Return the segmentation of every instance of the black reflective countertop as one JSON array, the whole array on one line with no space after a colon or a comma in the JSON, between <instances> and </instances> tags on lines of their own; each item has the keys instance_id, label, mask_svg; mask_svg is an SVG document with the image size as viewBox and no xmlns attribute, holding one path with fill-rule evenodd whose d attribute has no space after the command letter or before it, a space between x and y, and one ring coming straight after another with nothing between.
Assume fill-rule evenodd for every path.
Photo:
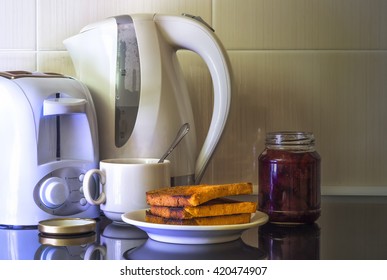
<instances>
[{"instance_id":1,"label":"black reflective countertop","mask_svg":"<svg viewBox=\"0 0 387 280\"><path fill-rule=\"evenodd\" d=\"M387 197L355 196L322 196L322 215L315 224L292 226L281 226L269 223L256 228L246 230L238 240L217 244L189 245L173 244L158 242L148 238L146 233L133 226L125 224L115 224L103 217L98 221L96 233L78 236L71 236L64 239L54 239L41 236L37 228L19 229L0 228L0 260L53 259L73 259L77 260L88 259L152 259L177 260L192 259L292 259L361 260L387 260Z\"/></svg>"}]
</instances>

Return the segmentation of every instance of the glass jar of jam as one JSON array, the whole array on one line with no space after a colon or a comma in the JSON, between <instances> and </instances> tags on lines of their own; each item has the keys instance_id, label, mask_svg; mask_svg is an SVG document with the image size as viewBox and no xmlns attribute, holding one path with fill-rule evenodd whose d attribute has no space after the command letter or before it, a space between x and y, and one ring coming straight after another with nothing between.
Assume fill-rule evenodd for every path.
<instances>
[{"instance_id":1,"label":"glass jar of jam","mask_svg":"<svg viewBox=\"0 0 387 280\"><path fill-rule=\"evenodd\" d=\"M321 209L320 208L320 179L321 173L320 169L321 159L314 146L315 139L313 134L308 132L274 132L266 134L266 147L259 157L258 170L259 191L258 198L258 204L259 210L268 214L270 223L312 223L319 218Z\"/></svg>"}]
</instances>

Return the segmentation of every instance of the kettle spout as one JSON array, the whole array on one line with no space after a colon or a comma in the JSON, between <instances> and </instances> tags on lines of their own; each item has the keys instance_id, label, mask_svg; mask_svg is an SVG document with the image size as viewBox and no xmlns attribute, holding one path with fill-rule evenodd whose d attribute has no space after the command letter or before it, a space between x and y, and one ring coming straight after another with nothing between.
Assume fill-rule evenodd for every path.
<instances>
[{"instance_id":1,"label":"kettle spout","mask_svg":"<svg viewBox=\"0 0 387 280\"><path fill-rule=\"evenodd\" d=\"M78 79L86 79L89 77L93 77L93 79L98 79L98 76L103 77L110 77L115 71L115 63L114 65L116 50L116 39L117 29L115 20L111 18L97 24L88 26L82 29L80 33L72 37L65 39L63 43L68 51L73 63L76 75Z\"/></svg>"}]
</instances>

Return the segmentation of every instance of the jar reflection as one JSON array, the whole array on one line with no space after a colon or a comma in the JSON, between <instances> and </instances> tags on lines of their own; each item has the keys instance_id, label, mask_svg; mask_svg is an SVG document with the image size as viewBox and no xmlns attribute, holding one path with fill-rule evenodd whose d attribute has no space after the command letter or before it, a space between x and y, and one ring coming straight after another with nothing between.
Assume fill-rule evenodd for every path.
<instances>
[{"instance_id":1,"label":"jar reflection","mask_svg":"<svg viewBox=\"0 0 387 280\"><path fill-rule=\"evenodd\" d=\"M259 233L259 248L265 251L269 260L316 260L320 258L320 227L315 223L311 224L287 225L267 223L259 228L258 235Z\"/></svg>"}]
</instances>

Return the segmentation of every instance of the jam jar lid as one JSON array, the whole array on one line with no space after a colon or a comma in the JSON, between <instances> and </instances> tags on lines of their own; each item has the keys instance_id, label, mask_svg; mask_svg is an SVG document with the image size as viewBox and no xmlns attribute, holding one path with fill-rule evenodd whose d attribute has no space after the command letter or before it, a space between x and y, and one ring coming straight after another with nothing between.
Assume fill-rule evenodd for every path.
<instances>
[{"instance_id":1,"label":"jam jar lid","mask_svg":"<svg viewBox=\"0 0 387 280\"><path fill-rule=\"evenodd\" d=\"M38 229L41 233L49 235L72 235L89 233L95 231L96 227L96 221L92 219L72 218L55 218L57 219L52 219L40 221L38 225Z\"/></svg>"}]
</instances>

